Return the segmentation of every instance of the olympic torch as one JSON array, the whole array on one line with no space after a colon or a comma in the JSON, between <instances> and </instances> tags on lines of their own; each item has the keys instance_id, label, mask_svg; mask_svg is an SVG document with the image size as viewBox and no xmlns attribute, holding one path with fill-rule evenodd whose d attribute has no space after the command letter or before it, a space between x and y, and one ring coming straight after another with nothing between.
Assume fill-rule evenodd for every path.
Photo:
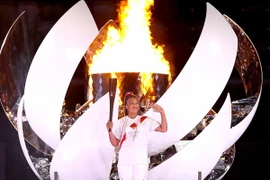
<instances>
[{"instance_id":1,"label":"olympic torch","mask_svg":"<svg viewBox=\"0 0 270 180\"><path fill-rule=\"evenodd\" d=\"M109 81L109 96L110 104L109 117L109 121L112 121L113 111L114 102L115 98L116 90L117 82L117 78L110 78ZM109 129L109 133L111 130L112 129Z\"/></svg>"}]
</instances>

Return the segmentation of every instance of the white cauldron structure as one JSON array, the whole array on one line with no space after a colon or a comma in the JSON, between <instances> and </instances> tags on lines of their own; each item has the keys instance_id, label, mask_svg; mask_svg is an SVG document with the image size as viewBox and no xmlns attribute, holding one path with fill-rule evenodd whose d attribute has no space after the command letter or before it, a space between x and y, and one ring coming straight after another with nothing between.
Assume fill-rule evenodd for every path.
<instances>
[{"instance_id":1,"label":"white cauldron structure","mask_svg":"<svg viewBox=\"0 0 270 180\"><path fill-rule=\"evenodd\" d=\"M96 38L102 34L98 29L90 11L84 1L79 1L63 15L48 33L40 45L33 59L22 57L15 57L15 52L27 47L21 46L22 18L27 12L23 12L14 22L7 34L2 44L0 58L0 77L1 103L6 114L11 123L18 132L23 152L31 168L39 179L54 179L58 177L65 180L84 179L118 179L116 166L117 156L109 141L105 125L109 115L108 77L111 72L96 72L88 76L93 78L94 100L90 103L86 92L86 104L78 107L72 112L67 112L63 105L66 93L73 75L79 63L87 57L94 50L91 45L98 43ZM157 101L166 111L169 129L166 133L151 133L149 141L149 154L150 158L149 173L149 179L198 179L198 174L203 179L222 179L232 164L235 156L235 143L247 129L257 109L261 94L262 84L262 70L260 60L256 49L244 31L231 19L226 15L222 15L211 5L207 2L207 11L204 25L201 35L193 52L185 66L177 77L170 82L169 75L152 72L154 92L141 97ZM227 85L234 68L237 70L242 81L246 97L241 99L231 101L229 91L222 106L218 111L212 109ZM121 99L126 91L132 91L140 95L140 71L135 72L117 72L122 87L118 91ZM121 113L121 107L115 99L113 121L117 120ZM160 121L160 117L142 105L142 114L152 117Z\"/></svg>"}]
</instances>

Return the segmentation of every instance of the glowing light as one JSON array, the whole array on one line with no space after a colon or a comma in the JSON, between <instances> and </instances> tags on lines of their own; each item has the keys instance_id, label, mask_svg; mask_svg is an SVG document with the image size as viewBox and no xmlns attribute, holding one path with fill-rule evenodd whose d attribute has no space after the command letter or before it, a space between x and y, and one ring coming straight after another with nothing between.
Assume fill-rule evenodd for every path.
<instances>
[{"instance_id":1,"label":"glowing light","mask_svg":"<svg viewBox=\"0 0 270 180\"><path fill-rule=\"evenodd\" d=\"M122 1L119 6L119 12L118 16L119 26L119 30L112 26L108 28L107 38L104 43L104 47L94 55L90 69L91 74L97 73L108 72L155 72L163 74L169 74L170 72L169 64L166 60L163 55L164 51L162 46L154 45L152 44L152 40L150 28L151 22L151 16L152 14L150 10L154 3L154 0L129 0L128 2Z\"/></svg>"},{"instance_id":2,"label":"glowing light","mask_svg":"<svg viewBox=\"0 0 270 180\"><path fill-rule=\"evenodd\" d=\"M164 52L163 47L152 43L152 38L150 29L151 21L151 8L154 4L154 0L131 0L127 1L121 1L118 10L118 15L119 29L114 26L109 26L106 39L103 43L102 49L96 51L91 60L91 64L89 64L89 74L119 72L141 72L140 76L142 84L141 87L144 94L149 90L151 91L152 81L152 73L169 74L168 78L170 83L170 69L169 62L164 57Z\"/></svg>"}]
</instances>

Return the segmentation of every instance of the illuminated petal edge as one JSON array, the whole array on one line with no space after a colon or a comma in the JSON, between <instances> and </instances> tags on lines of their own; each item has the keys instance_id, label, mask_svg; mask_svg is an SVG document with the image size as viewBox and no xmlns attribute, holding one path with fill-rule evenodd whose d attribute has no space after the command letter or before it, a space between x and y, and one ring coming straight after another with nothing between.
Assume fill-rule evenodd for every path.
<instances>
[{"instance_id":1,"label":"illuminated petal edge","mask_svg":"<svg viewBox=\"0 0 270 180\"><path fill-rule=\"evenodd\" d=\"M3 48L6 42L6 40L8 37L10 32L19 19L20 19L25 12L24 10L16 19L11 26L8 31L5 37L1 46L0 55L1 53Z\"/></svg>"},{"instance_id":2,"label":"illuminated petal edge","mask_svg":"<svg viewBox=\"0 0 270 180\"><path fill-rule=\"evenodd\" d=\"M225 146L224 150L226 150L234 144L241 136L245 131L251 122L256 112L260 99L261 95L261 90L258 97L258 98L255 105L252 109L250 113L238 124L234 127L231 128L229 133L227 143L226 141L226 146Z\"/></svg>"},{"instance_id":3,"label":"illuminated petal edge","mask_svg":"<svg viewBox=\"0 0 270 180\"><path fill-rule=\"evenodd\" d=\"M25 142L24 138L23 125L22 114L24 101L24 97L22 97L22 98L19 105L17 115L17 123L18 131L19 141L24 155L30 167L35 174L38 178L38 179L42 180L41 176L39 174L35 168L29 155Z\"/></svg>"},{"instance_id":4,"label":"illuminated petal edge","mask_svg":"<svg viewBox=\"0 0 270 180\"><path fill-rule=\"evenodd\" d=\"M263 83L263 73L259 55L254 45L249 37L239 25L226 15L224 16L227 20L236 31L240 39L239 41L238 56L238 61L235 65L236 69L244 69L241 67L247 66L248 70L244 72L238 72L241 78L245 89L246 94L248 97L255 96L257 97L256 102L253 106L252 110L248 114L245 118L241 120L241 122L231 128L228 138L228 140L224 150L226 150L229 148L238 140L248 127L252 120L257 110L260 101ZM247 59L243 58L244 54L248 54L250 53L254 54ZM246 84L252 82L251 86ZM248 45L248 48L244 47ZM252 73L254 71L257 73Z\"/></svg>"}]
</instances>

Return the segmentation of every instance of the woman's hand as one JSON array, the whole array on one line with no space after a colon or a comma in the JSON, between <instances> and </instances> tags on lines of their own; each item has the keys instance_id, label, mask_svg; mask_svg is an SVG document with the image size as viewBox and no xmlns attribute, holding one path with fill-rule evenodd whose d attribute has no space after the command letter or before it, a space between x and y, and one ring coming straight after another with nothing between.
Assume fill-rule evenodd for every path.
<instances>
[{"instance_id":1,"label":"woman's hand","mask_svg":"<svg viewBox=\"0 0 270 180\"><path fill-rule=\"evenodd\" d=\"M159 105L155 103L152 103L152 101L149 105L149 107L153 109L155 112L159 112L160 113L164 112L163 108Z\"/></svg>"},{"instance_id":2,"label":"woman's hand","mask_svg":"<svg viewBox=\"0 0 270 180\"><path fill-rule=\"evenodd\" d=\"M113 122L109 121L106 123L107 130L109 131L110 128L110 131L113 127Z\"/></svg>"},{"instance_id":3,"label":"woman's hand","mask_svg":"<svg viewBox=\"0 0 270 180\"><path fill-rule=\"evenodd\" d=\"M150 103L149 107L151 107L152 108L154 112L159 112L161 116L161 119L160 126L158 126L155 130L155 131L162 132L166 132L167 130L167 120L164 109L161 106L154 103Z\"/></svg>"},{"instance_id":4,"label":"woman's hand","mask_svg":"<svg viewBox=\"0 0 270 180\"><path fill-rule=\"evenodd\" d=\"M119 143L119 141L115 136L112 131L113 126L113 122L109 121L106 123L106 129L107 127L109 138L111 143L115 148Z\"/></svg>"}]
</instances>

